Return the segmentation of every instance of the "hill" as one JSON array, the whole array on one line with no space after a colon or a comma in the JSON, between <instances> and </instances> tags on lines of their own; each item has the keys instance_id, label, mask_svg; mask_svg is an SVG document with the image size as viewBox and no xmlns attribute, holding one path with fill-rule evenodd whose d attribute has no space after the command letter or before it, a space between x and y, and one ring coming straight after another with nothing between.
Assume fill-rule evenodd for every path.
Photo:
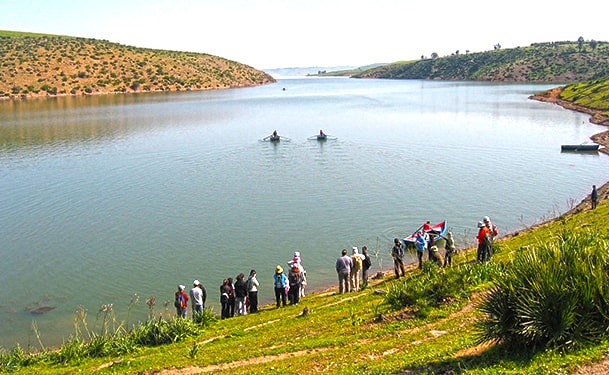
<instances>
[{"instance_id":1,"label":"hill","mask_svg":"<svg viewBox=\"0 0 609 375\"><path fill-rule=\"evenodd\" d=\"M208 54L149 49L127 46L102 40L52 35L15 32L10 31L0 31L0 99L46 96L189 90L204 90L234 87L243 87L275 82L270 75L243 64Z\"/></svg>"},{"instance_id":2,"label":"hill","mask_svg":"<svg viewBox=\"0 0 609 375\"><path fill-rule=\"evenodd\" d=\"M469 80L515 82L571 82L591 80L609 76L609 43L593 41L585 42L581 40L577 42L564 42L538 43L530 46L507 49L497 48L491 51L462 54L458 52L450 56L445 57L427 58L419 60L394 63L371 69L352 75L357 78L419 79L440 80Z\"/></svg>"}]
</instances>

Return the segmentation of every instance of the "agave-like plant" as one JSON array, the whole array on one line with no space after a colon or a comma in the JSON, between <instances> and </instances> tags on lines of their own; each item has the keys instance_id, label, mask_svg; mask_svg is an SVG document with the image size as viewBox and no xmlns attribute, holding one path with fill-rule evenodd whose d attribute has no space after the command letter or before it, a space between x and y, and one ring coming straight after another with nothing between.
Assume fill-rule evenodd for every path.
<instances>
[{"instance_id":1,"label":"agave-like plant","mask_svg":"<svg viewBox=\"0 0 609 375\"><path fill-rule=\"evenodd\" d=\"M609 242L606 235L587 230L561 232L548 242L539 246L530 248L518 254L506 269L502 277L496 280L495 285L483 299L479 307L487 316L479 322L480 341L498 341L513 347L542 348L546 347L569 348L600 340L609 327L609 273Z\"/></svg>"}]
</instances>

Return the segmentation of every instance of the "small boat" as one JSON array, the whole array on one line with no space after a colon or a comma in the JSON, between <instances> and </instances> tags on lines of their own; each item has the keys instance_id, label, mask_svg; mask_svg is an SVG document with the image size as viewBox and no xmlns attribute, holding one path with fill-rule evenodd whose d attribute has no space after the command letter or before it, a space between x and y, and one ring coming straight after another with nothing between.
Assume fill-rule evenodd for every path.
<instances>
[{"instance_id":1,"label":"small boat","mask_svg":"<svg viewBox=\"0 0 609 375\"><path fill-rule=\"evenodd\" d=\"M278 135L276 136L271 136L269 139L270 142L279 142L281 137Z\"/></svg>"},{"instance_id":2,"label":"small boat","mask_svg":"<svg viewBox=\"0 0 609 375\"><path fill-rule=\"evenodd\" d=\"M577 145L561 145L561 151L598 151L598 150L600 146L599 144L579 144Z\"/></svg>"},{"instance_id":3,"label":"small boat","mask_svg":"<svg viewBox=\"0 0 609 375\"><path fill-rule=\"evenodd\" d=\"M434 225L430 226L430 228L425 230L425 232L431 235L434 235L437 240L445 234L447 230L447 224L446 220L441 222ZM418 229L411 235L403 239L405 244L414 244L416 240L416 233L423 229L423 225Z\"/></svg>"},{"instance_id":4,"label":"small boat","mask_svg":"<svg viewBox=\"0 0 609 375\"><path fill-rule=\"evenodd\" d=\"M321 134L316 136L318 141L323 141L327 140L327 135L325 134Z\"/></svg>"}]
</instances>

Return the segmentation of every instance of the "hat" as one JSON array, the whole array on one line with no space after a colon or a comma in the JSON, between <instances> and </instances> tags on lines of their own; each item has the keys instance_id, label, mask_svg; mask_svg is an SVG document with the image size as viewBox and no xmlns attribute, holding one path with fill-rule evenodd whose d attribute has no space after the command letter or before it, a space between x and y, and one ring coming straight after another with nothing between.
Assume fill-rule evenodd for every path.
<instances>
[{"instance_id":1,"label":"hat","mask_svg":"<svg viewBox=\"0 0 609 375\"><path fill-rule=\"evenodd\" d=\"M487 216L486 215L483 219L483 222L487 223L490 222L490 218Z\"/></svg>"},{"instance_id":2,"label":"hat","mask_svg":"<svg viewBox=\"0 0 609 375\"><path fill-rule=\"evenodd\" d=\"M354 246L353 248L352 246L352 250L353 254L358 254L358 248Z\"/></svg>"},{"instance_id":3,"label":"hat","mask_svg":"<svg viewBox=\"0 0 609 375\"><path fill-rule=\"evenodd\" d=\"M193 283L195 286L201 285L200 284L199 280L194 280Z\"/></svg>"},{"instance_id":4,"label":"hat","mask_svg":"<svg viewBox=\"0 0 609 375\"><path fill-rule=\"evenodd\" d=\"M183 285L178 285L179 290L184 290L185 288L185 286Z\"/></svg>"},{"instance_id":5,"label":"hat","mask_svg":"<svg viewBox=\"0 0 609 375\"><path fill-rule=\"evenodd\" d=\"M276 269L276 273L281 273L283 272L283 268L279 265L277 265Z\"/></svg>"},{"instance_id":6,"label":"hat","mask_svg":"<svg viewBox=\"0 0 609 375\"><path fill-rule=\"evenodd\" d=\"M477 225L479 229L480 228L481 228L485 226L483 222L479 221Z\"/></svg>"},{"instance_id":7,"label":"hat","mask_svg":"<svg viewBox=\"0 0 609 375\"><path fill-rule=\"evenodd\" d=\"M436 252L438 251L438 247L434 245L435 246L431 246L430 249L430 251Z\"/></svg>"}]
</instances>

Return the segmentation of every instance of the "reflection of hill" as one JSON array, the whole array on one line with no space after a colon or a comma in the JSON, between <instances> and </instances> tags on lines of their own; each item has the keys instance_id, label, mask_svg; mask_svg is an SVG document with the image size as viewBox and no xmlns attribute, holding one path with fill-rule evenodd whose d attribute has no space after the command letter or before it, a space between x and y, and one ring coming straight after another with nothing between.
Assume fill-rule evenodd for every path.
<instances>
[{"instance_id":1,"label":"reflection of hill","mask_svg":"<svg viewBox=\"0 0 609 375\"><path fill-rule=\"evenodd\" d=\"M146 118L146 103L153 103L158 100L156 95L104 95L106 96L64 97L42 100L14 101L0 102L0 149L7 151L28 147L63 145L67 143L98 142L104 139L121 137L142 129L142 122L134 122L131 115L137 112L138 118ZM150 114L150 121L145 124L146 128L160 126Z\"/></svg>"},{"instance_id":2,"label":"reflection of hill","mask_svg":"<svg viewBox=\"0 0 609 375\"><path fill-rule=\"evenodd\" d=\"M47 35L0 31L0 54L3 58L0 67L0 98L113 93L195 90L201 90L250 86L268 83L274 81L270 75L243 64L208 54L157 50L127 46L100 40Z\"/></svg>"}]
</instances>

